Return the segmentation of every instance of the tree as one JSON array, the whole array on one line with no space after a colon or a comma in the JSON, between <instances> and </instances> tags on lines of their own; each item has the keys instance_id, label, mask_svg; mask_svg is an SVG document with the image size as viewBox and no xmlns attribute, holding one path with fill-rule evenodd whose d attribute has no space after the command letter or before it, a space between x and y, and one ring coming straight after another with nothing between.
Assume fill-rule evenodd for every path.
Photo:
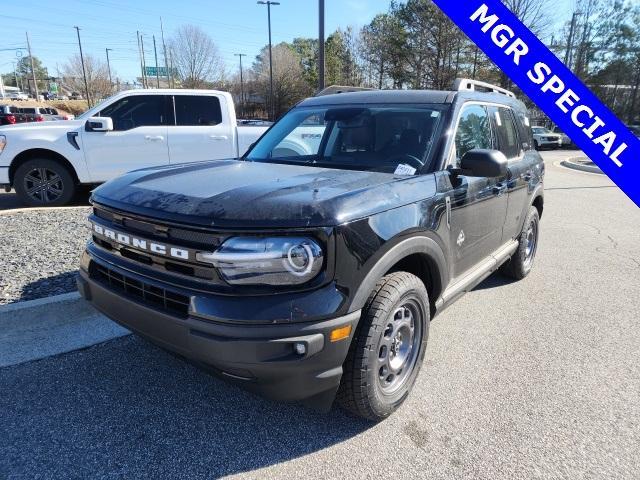
<instances>
[{"instance_id":1,"label":"tree","mask_svg":"<svg viewBox=\"0 0 640 480\"><path fill-rule=\"evenodd\" d=\"M274 46L272 50L273 64L273 82L274 88L273 109L276 119L300 100L313 94L314 89L305 81L301 59L290 45L284 42ZM270 94L269 59L269 51L267 45L256 58L252 67L252 80L251 89L267 102Z\"/></svg>"},{"instance_id":2,"label":"tree","mask_svg":"<svg viewBox=\"0 0 640 480\"><path fill-rule=\"evenodd\" d=\"M87 89L91 100L97 100L108 96L112 94L112 85L110 84L107 63L93 56L84 54L84 63L87 82ZM63 67L61 84L63 89L72 92L77 92L85 96L85 88L81 57L76 53Z\"/></svg>"},{"instance_id":3,"label":"tree","mask_svg":"<svg viewBox=\"0 0 640 480\"><path fill-rule=\"evenodd\" d=\"M224 81L225 75L224 63L219 53L218 47L208 34L198 27L193 25L184 25L177 30L173 38L168 41L173 63L183 88L204 88L217 85Z\"/></svg>"},{"instance_id":4,"label":"tree","mask_svg":"<svg viewBox=\"0 0 640 480\"><path fill-rule=\"evenodd\" d=\"M25 90L33 91L33 77L31 67L31 56L24 56L19 59L16 66L16 72L20 82ZM35 75L39 91L46 90L48 85L48 78L49 76L47 68L43 67L41 61L34 55L33 60Z\"/></svg>"},{"instance_id":5,"label":"tree","mask_svg":"<svg viewBox=\"0 0 640 480\"><path fill-rule=\"evenodd\" d=\"M369 86L375 86L380 89L387 87L399 88L408 81L407 74L407 60L406 39L407 33L397 16L389 14L379 14L367 25L360 31L360 51Z\"/></svg>"}]
</instances>

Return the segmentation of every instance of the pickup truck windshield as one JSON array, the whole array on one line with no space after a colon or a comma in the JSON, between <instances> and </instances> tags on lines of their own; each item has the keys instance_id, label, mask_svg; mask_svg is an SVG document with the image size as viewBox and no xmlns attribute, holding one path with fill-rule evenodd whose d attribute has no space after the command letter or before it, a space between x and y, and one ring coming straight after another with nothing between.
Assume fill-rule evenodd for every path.
<instances>
[{"instance_id":1,"label":"pickup truck windshield","mask_svg":"<svg viewBox=\"0 0 640 480\"><path fill-rule=\"evenodd\" d=\"M445 109L445 105L431 105L409 106L405 105L361 106L355 105L335 107L304 107L294 109L288 113L262 137L245 158L250 161L273 163L306 164L320 167L393 173L401 165L407 165L418 170L429 161Z\"/></svg>"}]
</instances>

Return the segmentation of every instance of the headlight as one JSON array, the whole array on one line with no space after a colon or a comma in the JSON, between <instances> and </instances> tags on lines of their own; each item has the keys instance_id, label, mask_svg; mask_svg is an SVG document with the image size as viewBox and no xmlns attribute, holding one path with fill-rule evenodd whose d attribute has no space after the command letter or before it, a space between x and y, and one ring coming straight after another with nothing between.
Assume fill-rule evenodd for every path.
<instances>
[{"instance_id":1,"label":"headlight","mask_svg":"<svg viewBox=\"0 0 640 480\"><path fill-rule=\"evenodd\" d=\"M6 136L2 135L0 135L0 152L1 154L6 145Z\"/></svg>"},{"instance_id":2,"label":"headlight","mask_svg":"<svg viewBox=\"0 0 640 480\"><path fill-rule=\"evenodd\" d=\"M322 268L323 260L323 253L321 248L313 239L301 237L278 237L270 238L248 237L231 237L215 253L199 253L197 259L202 262L211 263L217 268L224 280L231 284L240 285L298 285L303 284L316 277Z\"/></svg>"}]
</instances>

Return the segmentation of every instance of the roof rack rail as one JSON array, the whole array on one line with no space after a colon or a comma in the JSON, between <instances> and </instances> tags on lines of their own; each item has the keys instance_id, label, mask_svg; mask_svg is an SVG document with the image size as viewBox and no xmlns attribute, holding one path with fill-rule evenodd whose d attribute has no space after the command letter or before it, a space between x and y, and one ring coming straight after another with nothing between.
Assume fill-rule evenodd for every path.
<instances>
[{"instance_id":1,"label":"roof rack rail","mask_svg":"<svg viewBox=\"0 0 640 480\"><path fill-rule=\"evenodd\" d=\"M362 87L349 86L331 85L316 93L316 97L334 94L346 93L353 92L378 90L374 88Z\"/></svg>"},{"instance_id":2,"label":"roof rack rail","mask_svg":"<svg viewBox=\"0 0 640 480\"><path fill-rule=\"evenodd\" d=\"M486 90L490 92L502 94L512 98L516 98L515 94L511 91L488 83L471 79L457 78L454 83L454 87L453 87L455 91L476 91L480 88Z\"/></svg>"}]
</instances>

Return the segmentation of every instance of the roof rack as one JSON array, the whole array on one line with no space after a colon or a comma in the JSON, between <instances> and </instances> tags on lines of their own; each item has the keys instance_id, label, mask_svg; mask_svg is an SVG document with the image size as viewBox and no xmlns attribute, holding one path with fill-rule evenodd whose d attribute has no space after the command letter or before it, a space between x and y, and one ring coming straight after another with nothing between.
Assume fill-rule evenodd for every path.
<instances>
[{"instance_id":1,"label":"roof rack","mask_svg":"<svg viewBox=\"0 0 640 480\"><path fill-rule=\"evenodd\" d=\"M508 90L488 83L475 80L471 79L459 78L455 80L453 89L457 91L476 91L480 88L490 92L502 94L512 98L516 98L515 94Z\"/></svg>"},{"instance_id":2,"label":"roof rack","mask_svg":"<svg viewBox=\"0 0 640 480\"><path fill-rule=\"evenodd\" d=\"M344 86L337 85L333 85L327 87L319 92L315 95L316 97L334 94L346 93L351 92L366 91L377 90L373 88L364 87Z\"/></svg>"}]
</instances>

